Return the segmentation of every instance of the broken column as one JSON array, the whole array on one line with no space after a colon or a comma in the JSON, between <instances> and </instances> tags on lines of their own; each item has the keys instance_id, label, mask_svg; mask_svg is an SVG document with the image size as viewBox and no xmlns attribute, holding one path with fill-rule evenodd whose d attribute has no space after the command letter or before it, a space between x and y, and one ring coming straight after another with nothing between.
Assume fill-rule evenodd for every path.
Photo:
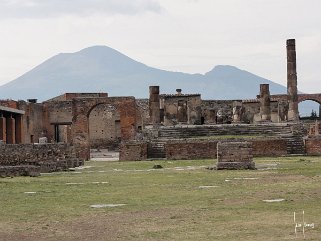
<instances>
[{"instance_id":1,"label":"broken column","mask_svg":"<svg viewBox=\"0 0 321 241\"><path fill-rule=\"evenodd\" d=\"M295 121L299 120L298 104L297 83L296 61L296 56L295 39L288 39L286 43L287 53L287 91L289 107L288 112L288 120L291 121Z\"/></svg>"},{"instance_id":2,"label":"broken column","mask_svg":"<svg viewBox=\"0 0 321 241\"><path fill-rule=\"evenodd\" d=\"M269 84L260 84L260 111L261 121L271 121L271 112L270 101L270 97Z\"/></svg>"},{"instance_id":3,"label":"broken column","mask_svg":"<svg viewBox=\"0 0 321 241\"><path fill-rule=\"evenodd\" d=\"M233 170L242 169L255 169L255 164L253 161L252 148L252 144L253 143L244 141L245 142L218 142L217 147L217 168L218 170L227 169Z\"/></svg>"},{"instance_id":4,"label":"broken column","mask_svg":"<svg viewBox=\"0 0 321 241\"><path fill-rule=\"evenodd\" d=\"M233 123L239 123L241 122L242 114L243 114L242 111L243 111L242 102L240 101L234 101L233 104Z\"/></svg>"},{"instance_id":5,"label":"broken column","mask_svg":"<svg viewBox=\"0 0 321 241\"><path fill-rule=\"evenodd\" d=\"M149 89L149 94L150 92L149 99L149 111L151 123L154 125L152 126L158 126L160 122L160 109L159 90L159 86L150 86Z\"/></svg>"}]
</instances>

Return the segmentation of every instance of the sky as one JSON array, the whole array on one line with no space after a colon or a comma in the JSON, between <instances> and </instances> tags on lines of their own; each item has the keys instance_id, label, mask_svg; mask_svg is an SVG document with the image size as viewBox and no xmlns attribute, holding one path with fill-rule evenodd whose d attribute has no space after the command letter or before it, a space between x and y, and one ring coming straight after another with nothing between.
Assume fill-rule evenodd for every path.
<instances>
[{"instance_id":1,"label":"sky","mask_svg":"<svg viewBox=\"0 0 321 241\"><path fill-rule=\"evenodd\" d=\"M84 48L96 45L105 45L115 49L136 60L150 66L166 70L190 73L206 73L218 65L232 65L286 86L286 39L296 38L297 58L298 88L305 93L321 93L321 13L321 0L155 0L0 0L0 85L15 79L56 54L76 52Z\"/></svg>"}]
</instances>

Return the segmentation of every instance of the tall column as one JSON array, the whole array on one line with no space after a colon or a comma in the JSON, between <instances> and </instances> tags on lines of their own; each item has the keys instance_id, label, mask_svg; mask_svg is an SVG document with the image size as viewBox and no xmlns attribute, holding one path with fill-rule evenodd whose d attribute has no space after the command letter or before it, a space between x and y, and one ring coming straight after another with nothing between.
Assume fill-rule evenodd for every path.
<instances>
[{"instance_id":1,"label":"tall column","mask_svg":"<svg viewBox=\"0 0 321 241\"><path fill-rule=\"evenodd\" d=\"M269 84L260 84L260 112L261 120L264 121L271 121L271 112L270 101L270 97Z\"/></svg>"},{"instance_id":2,"label":"tall column","mask_svg":"<svg viewBox=\"0 0 321 241\"><path fill-rule=\"evenodd\" d=\"M149 89L149 112L151 121L153 125L154 126L158 126L160 122L160 109L159 90L159 86L150 86Z\"/></svg>"},{"instance_id":3,"label":"tall column","mask_svg":"<svg viewBox=\"0 0 321 241\"><path fill-rule=\"evenodd\" d=\"M6 137L7 141L7 144L15 144L15 119L11 116L6 118L6 128L7 132L5 133L7 133Z\"/></svg>"},{"instance_id":4,"label":"tall column","mask_svg":"<svg viewBox=\"0 0 321 241\"><path fill-rule=\"evenodd\" d=\"M287 91L289 107L288 112L288 120L293 121L295 121L299 120L298 104L297 83L296 61L296 54L295 39L288 39L286 43L287 53Z\"/></svg>"},{"instance_id":5,"label":"tall column","mask_svg":"<svg viewBox=\"0 0 321 241\"><path fill-rule=\"evenodd\" d=\"M2 140L5 144L6 140L6 118L1 115L0 118L0 140Z\"/></svg>"}]
</instances>

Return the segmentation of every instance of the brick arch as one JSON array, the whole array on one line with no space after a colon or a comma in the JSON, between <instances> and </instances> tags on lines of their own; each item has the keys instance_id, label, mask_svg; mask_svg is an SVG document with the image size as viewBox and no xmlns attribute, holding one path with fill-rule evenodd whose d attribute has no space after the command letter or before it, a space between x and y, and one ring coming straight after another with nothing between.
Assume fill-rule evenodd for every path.
<instances>
[{"instance_id":1,"label":"brick arch","mask_svg":"<svg viewBox=\"0 0 321 241\"><path fill-rule=\"evenodd\" d=\"M136 105L134 97L106 97L102 98L85 98L73 99L72 104L72 116L73 114L72 122L73 144L78 147L80 157L86 159L90 159L90 150L89 127L89 116L91 111L97 106L102 104L113 105L118 110L120 115L121 135L121 140L131 140L135 138L136 112Z\"/></svg>"},{"instance_id":2,"label":"brick arch","mask_svg":"<svg viewBox=\"0 0 321 241\"><path fill-rule=\"evenodd\" d=\"M312 101L314 101L320 104L321 104L321 94L299 94L298 97L298 103L309 100Z\"/></svg>"}]
</instances>

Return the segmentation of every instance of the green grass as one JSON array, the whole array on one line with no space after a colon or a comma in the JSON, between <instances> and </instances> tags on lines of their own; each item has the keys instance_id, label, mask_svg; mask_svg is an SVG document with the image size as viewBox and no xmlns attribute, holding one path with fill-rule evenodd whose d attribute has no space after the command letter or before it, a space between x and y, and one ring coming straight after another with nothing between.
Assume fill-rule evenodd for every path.
<instances>
[{"instance_id":1,"label":"green grass","mask_svg":"<svg viewBox=\"0 0 321 241\"><path fill-rule=\"evenodd\" d=\"M315 224L315 229L307 229L306 240L321 240L321 157L305 157L261 158L254 159L259 170L221 171L212 171L205 168L214 164L214 160L178 161L111 162L85 162L88 168L74 172L65 172L49 174L34 178L22 177L0 179L0 240L173 240L291 240L295 238L294 232L293 213L305 211L306 222ZM127 204L121 207L95 209L89 206L95 204ZM262 200L284 198L283 202L267 203ZM152 170L154 164L163 165L163 169ZM303 239L302 233L299 233L298 241ZM201 189L200 186L215 186ZM69 186L65 183L79 183ZM37 192L28 194L24 192Z\"/></svg>"}]
</instances>

